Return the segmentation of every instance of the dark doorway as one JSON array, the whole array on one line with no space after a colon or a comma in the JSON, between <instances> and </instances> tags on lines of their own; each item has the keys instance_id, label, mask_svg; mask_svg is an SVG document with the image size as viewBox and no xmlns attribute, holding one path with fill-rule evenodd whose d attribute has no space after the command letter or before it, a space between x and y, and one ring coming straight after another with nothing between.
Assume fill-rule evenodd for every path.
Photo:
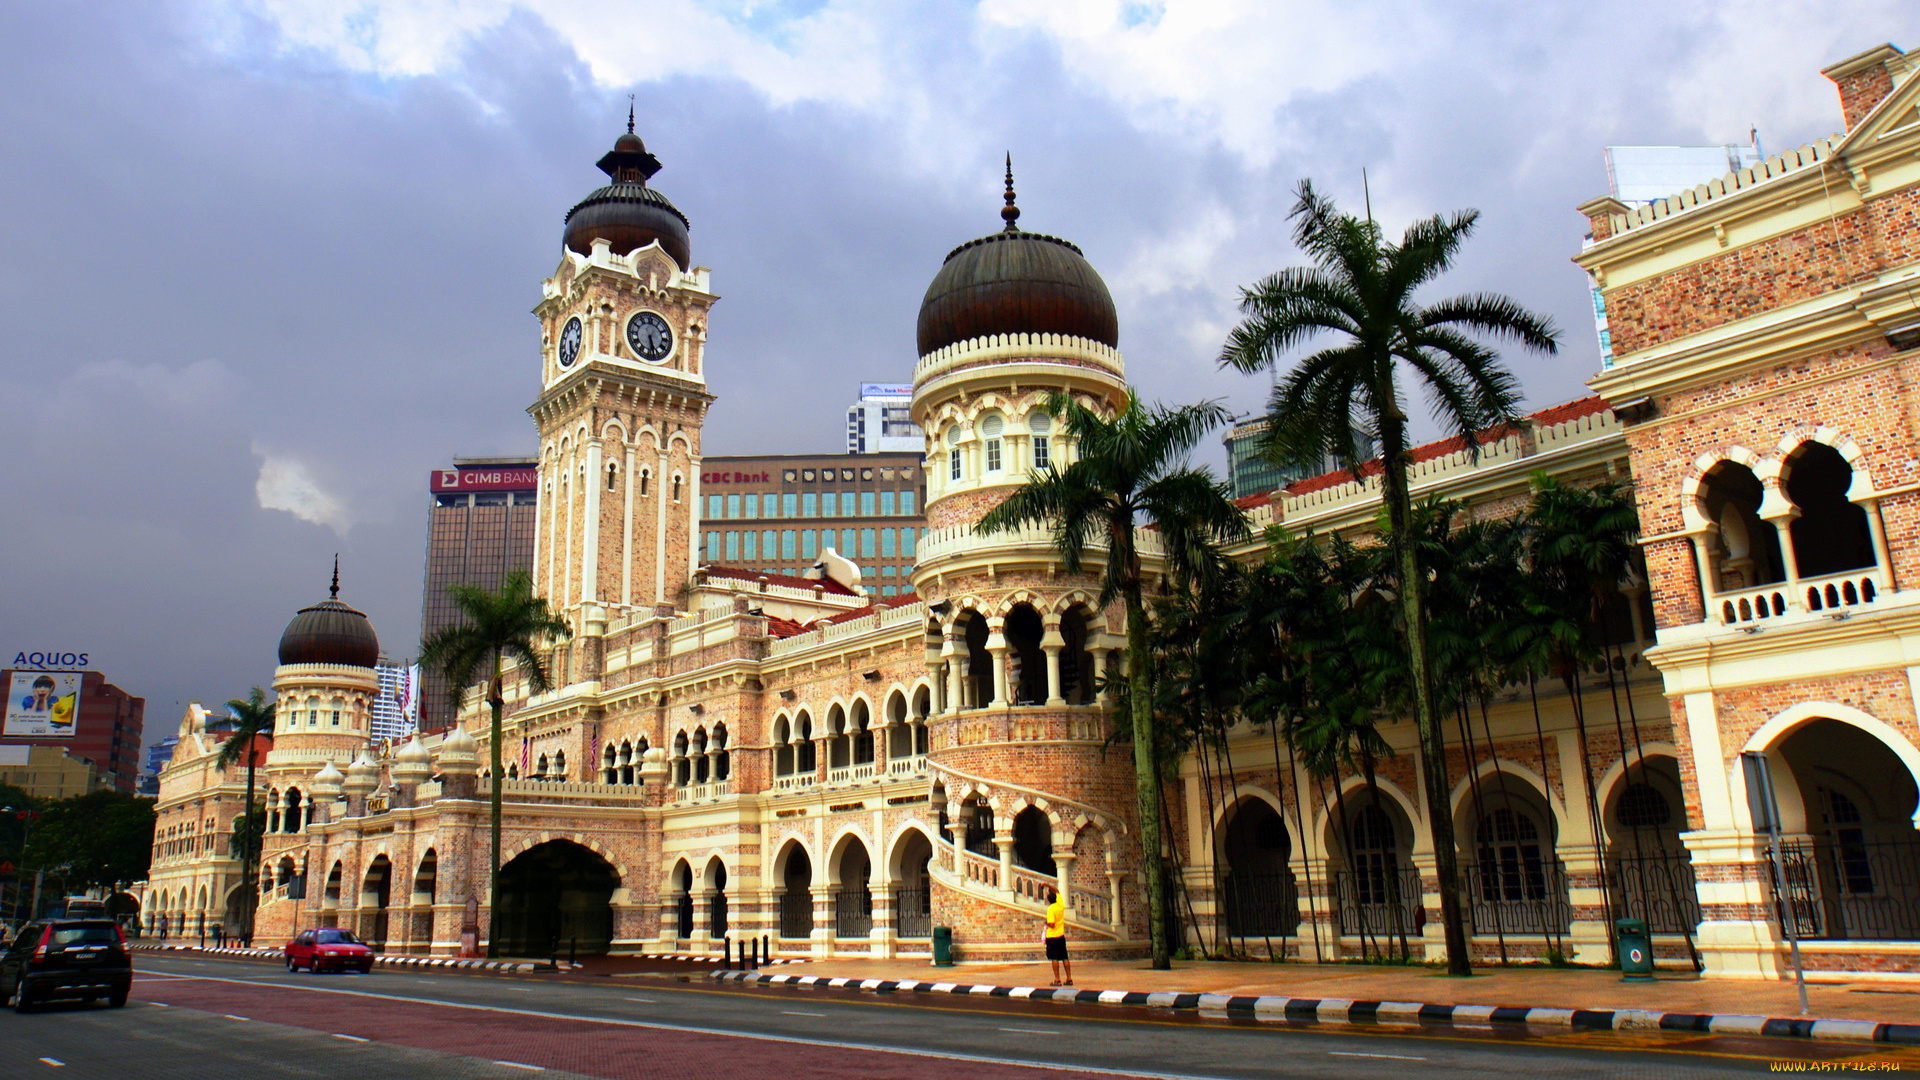
<instances>
[{"instance_id":1,"label":"dark doorway","mask_svg":"<svg viewBox=\"0 0 1920 1080\"><path fill-rule=\"evenodd\" d=\"M584 846L565 840L552 840L532 848L509 862L501 871L501 908L494 916L494 934L501 956L549 956L566 949L584 955L605 954L612 942L611 894L620 886L619 877L610 864Z\"/></svg>"}]
</instances>

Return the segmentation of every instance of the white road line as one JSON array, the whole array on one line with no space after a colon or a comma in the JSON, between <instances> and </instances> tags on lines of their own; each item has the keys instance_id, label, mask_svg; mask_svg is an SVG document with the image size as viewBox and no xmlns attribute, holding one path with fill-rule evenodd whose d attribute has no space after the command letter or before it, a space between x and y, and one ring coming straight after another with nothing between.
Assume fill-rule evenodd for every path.
<instances>
[{"instance_id":1,"label":"white road line","mask_svg":"<svg viewBox=\"0 0 1920 1080\"><path fill-rule=\"evenodd\" d=\"M356 1042L369 1042L370 1039L349 1034L341 1033L333 1033L331 1037L344 1040Z\"/></svg>"},{"instance_id":2,"label":"white road line","mask_svg":"<svg viewBox=\"0 0 1920 1080\"><path fill-rule=\"evenodd\" d=\"M499 1006L342 988L224 977L192 977L197 981L213 981L241 986L313 993L336 994L376 1000L585 1023L707 1035L826 1048L1069 1072L1132 1077L1142 1080L1227 1080L1206 1074L1160 1072L1019 1058L790 1035L773 1034L720 1027L697 1026Z\"/></svg>"},{"instance_id":3,"label":"white road line","mask_svg":"<svg viewBox=\"0 0 1920 1080\"><path fill-rule=\"evenodd\" d=\"M1425 1057L1417 1056L1376 1053L1329 1051L1329 1056L1339 1056L1361 1058L1402 1060L1415 1061L1422 1061L1429 1060Z\"/></svg>"},{"instance_id":4,"label":"white road line","mask_svg":"<svg viewBox=\"0 0 1920 1080\"><path fill-rule=\"evenodd\" d=\"M226 1018L237 1021L249 1021L250 1017L241 1016L233 1014L223 1014Z\"/></svg>"},{"instance_id":5,"label":"white road line","mask_svg":"<svg viewBox=\"0 0 1920 1080\"><path fill-rule=\"evenodd\" d=\"M65 1063L57 1059L49 1057L41 1057L37 1060L50 1066L59 1067L64 1067Z\"/></svg>"},{"instance_id":6,"label":"white road line","mask_svg":"<svg viewBox=\"0 0 1920 1080\"><path fill-rule=\"evenodd\" d=\"M786 1010L782 1010L782 1014L787 1015L814 1017L826 1017L825 1013Z\"/></svg>"},{"instance_id":7,"label":"white road line","mask_svg":"<svg viewBox=\"0 0 1920 1080\"><path fill-rule=\"evenodd\" d=\"M545 1071L545 1067L504 1060L495 1060L493 1063L498 1065L532 1071Z\"/></svg>"},{"instance_id":8,"label":"white road line","mask_svg":"<svg viewBox=\"0 0 1920 1080\"><path fill-rule=\"evenodd\" d=\"M1008 1027L1001 1027L997 1030L1004 1032L1027 1034L1046 1035L1060 1035L1063 1033L1057 1030L1035 1029Z\"/></svg>"},{"instance_id":9,"label":"white road line","mask_svg":"<svg viewBox=\"0 0 1920 1080\"><path fill-rule=\"evenodd\" d=\"M649 999L637 997L626 997L624 1000L641 1003L654 1004L659 1003L654 999Z\"/></svg>"}]
</instances>

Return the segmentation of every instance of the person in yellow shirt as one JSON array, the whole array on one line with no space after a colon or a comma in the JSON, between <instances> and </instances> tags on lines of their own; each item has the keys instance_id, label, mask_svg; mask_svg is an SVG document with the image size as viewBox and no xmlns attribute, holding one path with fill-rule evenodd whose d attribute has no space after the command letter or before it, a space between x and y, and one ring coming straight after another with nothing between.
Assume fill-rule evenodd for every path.
<instances>
[{"instance_id":1,"label":"person in yellow shirt","mask_svg":"<svg viewBox=\"0 0 1920 1080\"><path fill-rule=\"evenodd\" d=\"M1071 967L1066 940L1065 900L1056 890L1050 890L1046 917L1044 943L1046 956L1051 965L1053 978L1052 986L1073 986ZM1066 977L1062 980L1062 968Z\"/></svg>"}]
</instances>

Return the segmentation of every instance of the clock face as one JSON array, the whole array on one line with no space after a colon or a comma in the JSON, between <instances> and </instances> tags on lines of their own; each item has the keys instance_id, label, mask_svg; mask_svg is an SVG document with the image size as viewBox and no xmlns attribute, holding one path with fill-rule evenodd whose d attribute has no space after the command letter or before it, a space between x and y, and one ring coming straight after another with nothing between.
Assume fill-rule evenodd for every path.
<instances>
[{"instance_id":1,"label":"clock face","mask_svg":"<svg viewBox=\"0 0 1920 1080\"><path fill-rule=\"evenodd\" d=\"M579 317L569 318L561 332L557 349L557 358L561 368L568 368L577 360L582 342L582 325Z\"/></svg>"},{"instance_id":2,"label":"clock face","mask_svg":"<svg viewBox=\"0 0 1920 1080\"><path fill-rule=\"evenodd\" d=\"M658 363L664 360L672 351L673 335L670 327L660 315L650 311L643 311L634 315L628 322L626 328L626 341L634 353L645 360Z\"/></svg>"}]
</instances>

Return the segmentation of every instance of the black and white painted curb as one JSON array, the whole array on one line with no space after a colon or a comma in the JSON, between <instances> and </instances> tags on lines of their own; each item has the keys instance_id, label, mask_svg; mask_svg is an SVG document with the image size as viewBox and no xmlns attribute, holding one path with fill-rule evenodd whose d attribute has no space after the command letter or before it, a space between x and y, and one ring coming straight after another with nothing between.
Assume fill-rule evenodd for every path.
<instances>
[{"instance_id":1,"label":"black and white painted curb","mask_svg":"<svg viewBox=\"0 0 1920 1080\"><path fill-rule=\"evenodd\" d=\"M1157 992L1030 987L722 971L713 973L714 979L763 985L853 989L879 993L939 993L1087 1005L1140 1006L1324 1023L1482 1027L1511 1025L1564 1027L1579 1030L1652 1030L1895 1043L1920 1046L1920 1024L1831 1019L1779 1018L1752 1015L1672 1013L1638 1009L1578 1009L1252 996L1163 991Z\"/></svg>"},{"instance_id":2,"label":"black and white painted curb","mask_svg":"<svg viewBox=\"0 0 1920 1080\"><path fill-rule=\"evenodd\" d=\"M720 964L729 963L738 964L742 962L739 957L730 957L720 954L669 953L667 954L646 954L640 959L699 962ZM777 958L759 961L759 966L771 966L807 962L804 958Z\"/></svg>"},{"instance_id":3,"label":"black and white painted curb","mask_svg":"<svg viewBox=\"0 0 1920 1080\"><path fill-rule=\"evenodd\" d=\"M548 966L530 962L478 960L428 957L375 955L375 965L402 967L436 968L451 970L469 970L511 973L523 973L541 970ZM148 951L187 951L223 956L262 959L282 959L283 953L279 950L258 948L204 947L191 945L170 945L136 944L131 948Z\"/></svg>"}]
</instances>

